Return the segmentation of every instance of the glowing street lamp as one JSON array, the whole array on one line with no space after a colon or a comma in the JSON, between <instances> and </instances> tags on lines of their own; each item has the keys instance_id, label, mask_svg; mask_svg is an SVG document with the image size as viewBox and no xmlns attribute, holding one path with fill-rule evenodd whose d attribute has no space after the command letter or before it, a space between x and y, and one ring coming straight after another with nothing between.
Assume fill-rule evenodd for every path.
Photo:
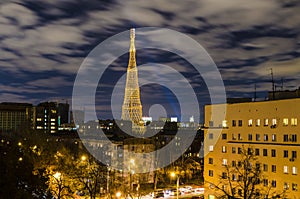
<instances>
[{"instance_id":1,"label":"glowing street lamp","mask_svg":"<svg viewBox=\"0 0 300 199\"><path fill-rule=\"evenodd\" d=\"M118 199L121 195L121 192L119 190L116 194L116 196Z\"/></svg>"},{"instance_id":2,"label":"glowing street lamp","mask_svg":"<svg viewBox=\"0 0 300 199\"><path fill-rule=\"evenodd\" d=\"M88 158L84 155L82 155L81 158L82 161L84 161Z\"/></svg>"},{"instance_id":3,"label":"glowing street lamp","mask_svg":"<svg viewBox=\"0 0 300 199\"><path fill-rule=\"evenodd\" d=\"M53 176L55 179L59 180L61 176L61 173L60 172L56 172Z\"/></svg>"},{"instance_id":4,"label":"glowing street lamp","mask_svg":"<svg viewBox=\"0 0 300 199\"><path fill-rule=\"evenodd\" d=\"M173 178L177 176L176 186L176 194L177 198L176 196L177 199L179 198L179 182L180 176L179 175L175 175L177 174L175 172L171 172L170 176L171 174L171 178L172 176Z\"/></svg>"}]
</instances>

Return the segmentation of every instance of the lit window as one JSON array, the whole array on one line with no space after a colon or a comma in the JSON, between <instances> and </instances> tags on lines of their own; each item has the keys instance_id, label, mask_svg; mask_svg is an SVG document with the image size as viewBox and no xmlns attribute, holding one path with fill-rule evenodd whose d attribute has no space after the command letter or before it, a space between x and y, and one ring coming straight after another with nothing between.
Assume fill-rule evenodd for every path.
<instances>
[{"instance_id":1,"label":"lit window","mask_svg":"<svg viewBox=\"0 0 300 199\"><path fill-rule=\"evenodd\" d=\"M291 118L291 125L293 126L297 126L297 118Z\"/></svg>"},{"instance_id":2,"label":"lit window","mask_svg":"<svg viewBox=\"0 0 300 199\"><path fill-rule=\"evenodd\" d=\"M253 125L253 121L254 120L250 119L248 121L248 126L252 126Z\"/></svg>"},{"instance_id":3,"label":"lit window","mask_svg":"<svg viewBox=\"0 0 300 199\"><path fill-rule=\"evenodd\" d=\"M297 191L298 189L297 188L297 184L296 183L292 183L292 189L293 191Z\"/></svg>"},{"instance_id":4,"label":"lit window","mask_svg":"<svg viewBox=\"0 0 300 199\"><path fill-rule=\"evenodd\" d=\"M227 146L222 146L222 153L226 153L227 152L226 147Z\"/></svg>"},{"instance_id":5,"label":"lit window","mask_svg":"<svg viewBox=\"0 0 300 199\"><path fill-rule=\"evenodd\" d=\"M37 126L37 129L43 129L42 126Z\"/></svg>"},{"instance_id":6,"label":"lit window","mask_svg":"<svg viewBox=\"0 0 300 199\"><path fill-rule=\"evenodd\" d=\"M264 126L268 126L268 119L264 119Z\"/></svg>"},{"instance_id":7,"label":"lit window","mask_svg":"<svg viewBox=\"0 0 300 199\"><path fill-rule=\"evenodd\" d=\"M236 174L232 174L232 180L235 181L237 180Z\"/></svg>"},{"instance_id":8,"label":"lit window","mask_svg":"<svg viewBox=\"0 0 300 199\"><path fill-rule=\"evenodd\" d=\"M292 167L292 174L295 175L297 174L297 168L296 167Z\"/></svg>"},{"instance_id":9,"label":"lit window","mask_svg":"<svg viewBox=\"0 0 300 199\"><path fill-rule=\"evenodd\" d=\"M242 138L241 134L238 134L238 140L242 140Z\"/></svg>"},{"instance_id":10,"label":"lit window","mask_svg":"<svg viewBox=\"0 0 300 199\"><path fill-rule=\"evenodd\" d=\"M272 126L276 126L277 125L277 121L274 117L272 120Z\"/></svg>"},{"instance_id":11,"label":"lit window","mask_svg":"<svg viewBox=\"0 0 300 199\"><path fill-rule=\"evenodd\" d=\"M232 140L236 140L236 136L233 132L232 136Z\"/></svg>"},{"instance_id":12,"label":"lit window","mask_svg":"<svg viewBox=\"0 0 300 199\"><path fill-rule=\"evenodd\" d=\"M213 177L213 170L209 170L209 176L212 177Z\"/></svg>"},{"instance_id":13,"label":"lit window","mask_svg":"<svg viewBox=\"0 0 300 199\"><path fill-rule=\"evenodd\" d=\"M212 145L209 146L209 151L212 152L214 148L214 146Z\"/></svg>"},{"instance_id":14,"label":"lit window","mask_svg":"<svg viewBox=\"0 0 300 199\"><path fill-rule=\"evenodd\" d=\"M42 121L42 119L41 118L37 118L37 121Z\"/></svg>"},{"instance_id":15,"label":"lit window","mask_svg":"<svg viewBox=\"0 0 300 199\"><path fill-rule=\"evenodd\" d=\"M264 141L268 141L268 134L264 134Z\"/></svg>"},{"instance_id":16,"label":"lit window","mask_svg":"<svg viewBox=\"0 0 300 199\"><path fill-rule=\"evenodd\" d=\"M286 175L288 172L288 166L284 166L283 170Z\"/></svg>"},{"instance_id":17,"label":"lit window","mask_svg":"<svg viewBox=\"0 0 300 199\"><path fill-rule=\"evenodd\" d=\"M272 134L272 141L276 141L276 134Z\"/></svg>"},{"instance_id":18,"label":"lit window","mask_svg":"<svg viewBox=\"0 0 300 199\"><path fill-rule=\"evenodd\" d=\"M229 127L227 125L227 121L225 120L223 120L222 123L222 127L224 128Z\"/></svg>"},{"instance_id":19,"label":"lit window","mask_svg":"<svg viewBox=\"0 0 300 199\"><path fill-rule=\"evenodd\" d=\"M288 118L283 118L283 126L288 126Z\"/></svg>"},{"instance_id":20,"label":"lit window","mask_svg":"<svg viewBox=\"0 0 300 199\"><path fill-rule=\"evenodd\" d=\"M51 129L55 129L55 126L51 126Z\"/></svg>"},{"instance_id":21,"label":"lit window","mask_svg":"<svg viewBox=\"0 0 300 199\"><path fill-rule=\"evenodd\" d=\"M256 126L260 126L260 119L257 119L256 122Z\"/></svg>"},{"instance_id":22,"label":"lit window","mask_svg":"<svg viewBox=\"0 0 300 199\"><path fill-rule=\"evenodd\" d=\"M227 165L227 159L223 159L222 161L222 165L225 165L223 166Z\"/></svg>"},{"instance_id":23,"label":"lit window","mask_svg":"<svg viewBox=\"0 0 300 199\"><path fill-rule=\"evenodd\" d=\"M50 122L51 120L51 122L56 121L54 118L51 118Z\"/></svg>"},{"instance_id":24,"label":"lit window","mask_svg":"<svg viewBox=\"0 0 300 199\"><path fill-rule=\"evenodd\" d=\"M286 182L284 182L284 190L288 190L289 188L289 184Z\"/></svg>"}]
</instances>

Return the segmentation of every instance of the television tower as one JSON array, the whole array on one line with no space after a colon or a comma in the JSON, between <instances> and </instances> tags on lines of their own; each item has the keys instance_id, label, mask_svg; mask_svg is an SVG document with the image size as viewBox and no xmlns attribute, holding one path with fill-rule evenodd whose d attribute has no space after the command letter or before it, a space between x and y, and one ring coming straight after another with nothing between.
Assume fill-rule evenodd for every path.
<instances>
[{"instance_id":1,"label":"television tower","mask_svg":"<svg viewBox=\"0 0 300 199\"><path fill-rule=\"evenodd\" d=\"M135 53L136 55L135 44L135 30L133 27L130 31L130 48L129 61L127 71L126 83L125 90L124 101L122 107L122 114L121 119L124 120L131 121L132 123L132 131L135 133L143 134L145 131L144 123L142 120L142 107L140 99L140 93L138 81L138 72L136 62L136 58Z\"/></svg>"}]
</instances>

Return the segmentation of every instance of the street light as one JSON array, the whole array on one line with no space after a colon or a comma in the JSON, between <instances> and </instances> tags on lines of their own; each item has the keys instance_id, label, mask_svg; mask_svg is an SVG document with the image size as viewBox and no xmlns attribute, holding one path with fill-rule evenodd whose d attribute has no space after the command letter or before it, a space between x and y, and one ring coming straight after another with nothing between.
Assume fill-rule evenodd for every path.
<instances>
[{"instance_id":1,"label":"street light","mask_svg":"<svg viewBox=\"0 0 300 199\"><path fill-rule=\"evenodd\" d=\"M179 198L179 182L180 176L179 175L175 175L177 174L175 172L171 172L171 177L173 177L173 178L177 176L176 186L176 194L177 198L176 196L177 199Z\"/></svg>"},{"instance_id":2,"label":"street light","mask_svg":"<svg viewBox=\"0 0 300 199\"><path fill-rule=\"evenodd\" d=\"M121 195L121 192L119 190L116 194L116 196L118 199Z\"/></svg>"}]
</instances>

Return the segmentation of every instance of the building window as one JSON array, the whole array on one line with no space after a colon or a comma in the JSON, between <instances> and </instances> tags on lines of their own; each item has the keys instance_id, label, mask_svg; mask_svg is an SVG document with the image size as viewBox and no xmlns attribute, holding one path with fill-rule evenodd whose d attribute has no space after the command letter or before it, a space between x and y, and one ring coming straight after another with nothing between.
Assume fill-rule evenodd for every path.
<instances>
[{"instance_id":1,"label":"building window","mask_svg":"<svg viewBox=\"0 0 300 199\"><path fill-rule=\"evenodd\" d=\"M232 140L236 140L236 136L233 132L232 136Z\"/></svg>"},{"instance_id":2,"label":"building window","mask_svg":"<svg viewBox=\"0 0 300 199\"><path fill-rule=\"evenodd\" d=\"M242 140L242 137L240 133L238 135L238 140Z\"/></svg>"},{"instance_id":3,"label":"building window","mask_svg":"<svg viewBox=\"0 0 300 199\"><path fill-rule=\"evenodd\" d=\"M236 174L232 174L232 180L235 181L237 180Z\"/></svg>"},{"instance_id":4,"label":"building window","mask_svg":"<svg viewBox=\"0 0 300 199\"><path fill-rule=\"evenodd\" d=\"M214 126L214 122L213 121L209 121L209 127L213 127Z\"/></svg>"},{"instance_id":5,"label":"building window","mask_svg":"<svg viewBox=\"0 0 300 199\"><path fill-rule=\"evenodd\" d=\"M264 141L268 141L268 134L264 134Z\"/></svg>"},{"instance_id":6,"label":"building window","mask_svg":"<svg viewBox=\"0 0 300 199\"><path fill-rule=\"evenodd\" d=\"M286 175L288 172L288 166L284 166L283 171Z\"/></svg>"},{"instance_id":7,"label":"building window","mask_svg":"<svg viewBox=\"0 0 300 199\"><path fill-rule=\"evenodd\" d=\"M227 122L228 121L224 120L222 122L222 126L223 128L227 128L228 127Z\"/></svg>"},{"instance_id":8,"label":"building window","mask_svg":"<svg viewBox=\"0 0 300 199\"><path fill-rule=\"evenodd\" d=\"M267 156L268 154L267 153L267 149L263 149L263 156Z\"/></svg>"},{"instance_id":9,"label":"building window","mask_svg":"<svg viewBox=\"0 0 300 199\"><path fill-rule=\"evenodd\" d=\"M291 137L291 141L293 142L297 142L297 135L296 134L292 134Z\"/></svg>"},{"instance_id":10,"label":"building window","mask_svg":"<svg viewBox=\"0 0 300 199\"><path fill-rule=\"evenodd\" d=\"M284 182L284 190L288 190L289 188L289 184L286 182Z\"/></svg>"},{"instance_id":11,"label":"building window","mask_svg":"<svg viewBox=\"0 0 300 199\"><path fill-rule=\"evenodd\" d=\"M296 167L292 167L292 173L293 175L297 175L297 168Z\"/></svg>"},{"instance_id":12,"label":"building window","mask_svg":"<svg viewBox=\"0 0 300 199\"><path fill-rule=\"evenodd\" d=\"M276 165L272 165L272 172L276 173Z\"/></svg>"},{"instance_id":13,"label":"building window","mask_svg":"<svg viewBox=\"0 0 300 199\"><path fill-rule=\"evenodd\" d=\"M284 150L283 153L284 151L283 156L284 158L288 158L288 150Z\"/></svg>"},{"instance_id":14,"label":"building window","mask_svg":"<svg viewBox=\"0 0 300 199\"><path fill-rule=\"evenodd\" d=\"M232 162L232 167L235 167L236 165L236 161L234 159Z\"/></svg>"},{"instance_id":15,"label":"building window","mask_svg":"<svg viewBox=\"0 0 300 199\"><path fill-rule=\"evenodd\" d=\"M213 177L213 170L209 170L209 176L212 177Z\"/></svg>"},{"instance_id":16,"label":"building window","mask_svg":"<svg viewBox=\"0 0 300 199\"><path fill-rule=\"evenodd\" d=\"M297 191L298 189L297 188L297 184L296 183L292 183L292 189L293 191Z\"/></svg>"},{"instance_id":17,"label":"building window","mask_svg":"<svg viewBox=\"0 0 300 199\"><path fill-rule=\"evenodd\" d=\"M252 141L252 134L248 134L248 141Z\"/></svg>"},{"instance_id":18,"label":"building window","mask_svg":"<svg viewBox=\"0 0 300 199\"><path fill-rule=\"evenodd\" d=\"M268 171L268 165L267 164L263 164L263 169L264 171Z\"/></svg>"},{"instance_id":19,"label":"building window","mask_svg":"<svg viewBox=\"0 0 300 199\"><path fill-rule=\"evenodd\" d=\"M297 151L292 151L292 159L296 159L297 157Z\"/></svg>"},{"instance_id":20,"label":"building window","mask_svg":"<svg viewBox=\"0 0 300 199\"><path fill-rule=\"evenodd\" d=\"M238 126L241 127L242 125L242 120L238 120Z\"/></svg>"},{"instance_id":21,"label":"building window","mask_svg":"<svg viewBox=\"0 0 300 199\"><path fill-rule=\"evenodd\" d=\"M226 153L227 151L227 147L226 146L222 146L222 153Z\"/></svg>"},{"instance_id":22,"label":"building window","mask_svg":"<svg viewBox=\"0 0 300 199\"><path fill-rule=\"evenodd\" d=\"M291 118L291 126L297 126L297 118Z\"/></svg>"},{"instance_id":23,"label":"building window","mask_svg":"<svg viewBox=\"0 0 300 199\"><path fill-rule=\"evenodd\" d=\"M263 179L263 184L264 186L268 186L268 179Z\"/></svg>"},{"instance_id":24,"label":"building window","mask_svg":"<svg viewBox=\"0 0 300 199\"><path fill-rule=\"evenodd\" d=\"M276 186L276 180L272 180L271 185L271 186L275 188Z\"/></svg>"},{"instance_id":25,"label":"building window","mask_svg":"<svg viewBox=\"0 0 300 199\"><path fill-rule=\"evenodd\" d=\"M232 126L235 127L236 125L236 120L232 120Z\"/></svg>"},{"instance_id":26,"label":"building window","mask_svg":"<svg viewBox=\"0 0 300 199\"><path fill-rule=\"evenodd\" d=\"M227 173L226 172L222 172L222 177L223 179L227 179Z\"/></svg>"},{"instance_id":27,"label":"building window","mask_svg":"<svg viewBox=\"0 0 300 199\"><path fill-rule=\"evenodd\" d=\"M226 166L227 164L227 159L223 159L222 161L222 165Z\"/></svg>"},{"instance_id":28,"label":"building window","mask_svg":"<svg viewBox=\"0 0 300 199\"><path fill-rule=\"evenodd\" d=\"M238 154L241 154L242 152L242 148L238 147Z\"/></svg>"},{"instance_id":29,"label":"building window","mask_svg":"<svg viewBox=\"0 0 300 199\"><path fill-rule=\"evenodd\" d=\"M260 141L260 134L256 134L256 141Z\"/></svg>"},{"instance_id":30,"label":"building window","mask_svg":"<svg viewBox=\"0 0 300 199\"><path fill-rule=\"evenodd\" d=\"M274 149L271 150L271 155L272 157L276 157L276 150Z\"/></svg>"},{"instance_id":31,"label":"building window","mask_svg":"<svg viewBox=\"0 0 300 199\"><path fill-rule=\"evenodd\" d=\"M274 117L272 120L272 126L276 126L277 125L277 121Z\"/></svg>"},{"instance_id":32,"label":"building window","mask_svg":"<svg viewBox=\"0 0 300 199\"><path fill-rule=\"evenodd\" d=\"M257 119L256 122L256 126L260 126L260 119Z\"/></svg>"},{"instance_id":33,"label":"building window","mask_svg":"<svg viewBox=\"0 0 300 199\"><path fill-rule=\"evenodd\" d=\"M213 158L209 158L209 162L208 160L209 164L213 164Z\"/></svg>"},{"instance_id":34,"label":"building window","mask_svg":"<svg viewBox=\"0 0 300 199\"><path fill-rule=\"evenodd\" d=\"M276 134L272 134L272 141L276 141Z\"/></svg>"},{"instance_id":35,"label":"building window","mask_svg":"<svg viewBox=\"0 0 300 199\"><path fill-rule=\"evenodd\" d=\"M248 121L248 126L252 126L253 125L253 121L254 120L250 119Z\"/></svg>"},{"instance_id":36,"label":"building window","mask_svg":"<svg viewBox=\"0 0 300 199\"><path fill-rule=\"evenodd\" d=\"M289 141L289 137L288 134L284 134L283 136L283 140L284 142L288 142Z\"/></svg>"},{"instance_id":37,"label":"building window","mask_svg":"<svg viewBox=\"0 0 300 199\"><path fill-rule=\"evenodd\" d=\"M268 119L264 119L264 126L268 126Z\"/></svg>"},{"instance_id":38,"label":"building window","mask_svg":"<svg viewBox=\"0 0 300 199\"><path fill-rule=\"evenodd\" d=\"M236 152L236 147L232 147L232 153L235 154Z\"/></svg>"},{"instance_id":39,"label":"building window","mask_svg":"<svg viewBox=\"0 0 300 199\"><path fill-rule=\"evenodd\" d=\"M257 147L255 150L255 155L258 156L260 155L260 151Z\"/></svg>"},{"instance_id":40,"label":"building window","mask_svg":"<svg viewBox=\"0 0 300 199\"><path fill-rule=\"evenodd\" d=\"M209 146L209 151L212 152L214 148L214 146L212 145Z\"/></svg>"},{"instance_id":41,"label":"building window","mask_svg":"<svg viewBox=\"0 0 300 199\"><path fill-rule=\"evenodd\" d=\"M213 133L209 133L209 139L213 139Z\"/></svg>"},{"instance_id":42,"label":"building window","mask_svg":"<svg viewBox=\"0 0 300 199\"><path fill-rule=\"evenodd\" d=\"M288 126L288 118L283 118L283 126Z\"/></svg>"},{"instance_id":43,"label":"building window","mask_svg":"<svg viewBox=\"0 0 300 199\"><path fill-rule=\"evenodd\" d=\"M227 139L227 135L228 134L224 133L222 135L222 140L226 140Z\"/></svg>"}]
</instances>

